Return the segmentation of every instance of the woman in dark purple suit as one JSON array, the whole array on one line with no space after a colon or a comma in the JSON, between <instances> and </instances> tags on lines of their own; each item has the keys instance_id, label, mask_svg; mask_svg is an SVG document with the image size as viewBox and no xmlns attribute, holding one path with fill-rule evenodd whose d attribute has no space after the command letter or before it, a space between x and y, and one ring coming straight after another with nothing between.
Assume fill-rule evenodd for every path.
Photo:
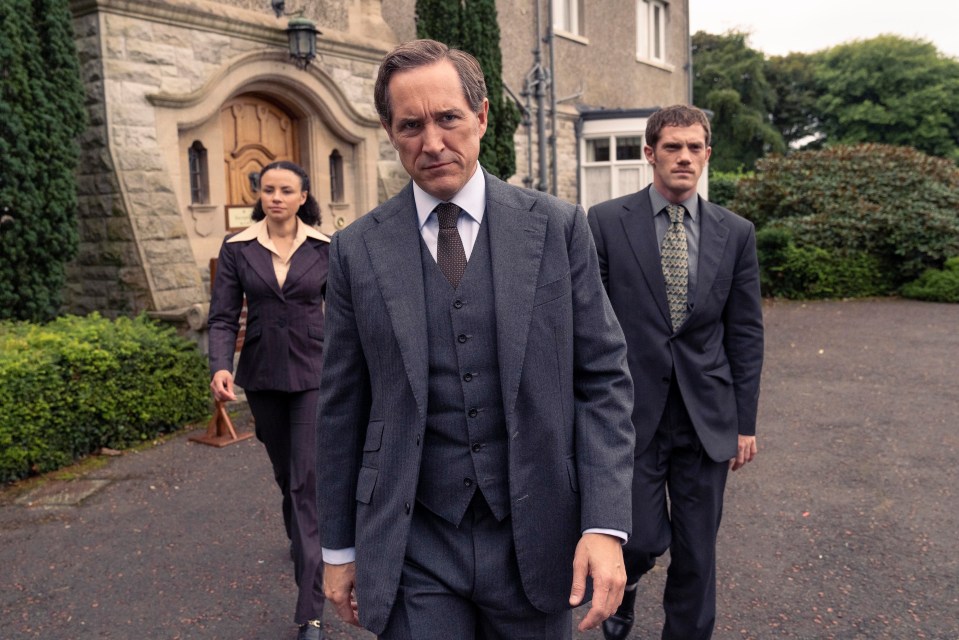
<instances>
[{"instance_id":1,"label":"woman in dark purple suit","mask_svg":"<svg viewBox=\"0 0 959 640\"><path fill-rule=\"evenodd\" d=\"M235 400L234 383L244 389L255 421L257 438L264 443L282 494L284 523L290 539L299 594L294 619L299 626L298 640L320 640L324 599L322 583L322 561L316 501L314 424L322 365L324 322L322 302L327 281L329 238L314 228L320 221L319 207L311 192L307 172L292 162L278 161L264 167L260 175L260 195L252 215L255 224L225 239L218 258L209 316L209 354L212 392L217 400ZM235 378L232 371L244 295L247 301L246 331Z\"/></svg>"}]
</instances>

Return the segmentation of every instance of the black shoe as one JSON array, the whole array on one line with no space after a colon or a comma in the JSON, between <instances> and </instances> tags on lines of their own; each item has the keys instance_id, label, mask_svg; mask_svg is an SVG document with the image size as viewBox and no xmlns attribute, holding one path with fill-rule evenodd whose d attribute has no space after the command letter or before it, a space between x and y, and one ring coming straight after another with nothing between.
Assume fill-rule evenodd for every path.
<instances>
[{"instance_id":1,"label":"black shoe","mask_svg":"<svg viewBox=\"0 0 959 640\"><path fill-rule=\"evenodd\" d=\"M322 631L322 625L320 620L310 620L310 621L300 626L298 631L297 640L326 640L326 639Z\"/></svg>"},{"instance_id":2,"label":"black shoe","mask_svg":"<svg viewBox=\"0 0 959 640\"><path fill-rule=\"evenodd\" d=\"M602 627L605 640L624 640L628 637L633 626L635 618L634 613L635 603L638 590L638 584L634 584L632 589L624 592L623 600L617 611L603 622Z\"/></svg>"}]
</instances>

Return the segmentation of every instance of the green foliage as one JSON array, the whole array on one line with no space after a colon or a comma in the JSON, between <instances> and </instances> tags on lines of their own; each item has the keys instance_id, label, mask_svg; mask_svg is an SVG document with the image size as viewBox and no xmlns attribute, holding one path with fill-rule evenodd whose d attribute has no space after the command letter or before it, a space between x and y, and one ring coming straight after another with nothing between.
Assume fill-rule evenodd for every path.
<instances>
[{"instance_id":1,"label":"green foliage","mask_svg":"<svg viewBox=\"0 0 959 640\"><path fill-rule=\"evenodd\" d=\"M880 282L889 282L891 292L929 267L940 266L947 257L959 254L959 171L952 162L931 157L909 148L864 143L856 146L838 146L819 151L800 151L785 157L774 155L759 162L755 175L741 180L731 208L750 219L760 228L773 226L789 231L797 249L819 248L831 254L849 257L865 254L874 258Z\"/></svg>"},{"instance_id":2,"label":"green foliage","mask_svg":"<svg viewBox=\"0 0 959 640\"><path fill-rule=\"evenodd\" d=\"M490 107L489 112L489 124L481 145L480 163L487 171L505 180L515 173L515 150L513 137L521 117L518 109L504 93L502 78L502 57L500 49L500 36L495 0L416 0L417 37L437 40L470 53L479 61L485 76Z\"/></svg>"},{"instance_id":3,"label":"green foliage","mask_svg":"<svg viewBox=\"0 0 959 640\"><path fill-rule=\"evenodd\" d=\"M78 243L77 222L77 198L74 176L79 156L78 137L85 127L83 92L67 0L0 0L0 135L0 157L5 161L0 177L0 213L13 217L13 223L0 230L0 318L43 320L54 317L60 307L60 294L65 278L65 263L75 255Z\"/></svg>"},{"instance_id":4,"label":"green foliage","mask_svg":"<svg viewBox=\"0 0 959 640\"><path fill-rule=\"evenodd\" d=\"M884 35L872 39L840 45L821 53L815 71L819 94L817 109L827 143L846 143L873 142L914 147L926 153L959 161L959 60L941 55L932 44L922 40L912 40L892 35Z\"/></svg>"},{"instance_id":5,"label":"green foliage","mask_svg":"<svg viewBox=\"0 0 959 640\"><path fill-rule=\"evenodd\" d=\"M709 175L709 201L724 207L728 207L735 197L739 182L743 178L752 174L741 172L727 172L710 170Z\"/></svg>"},{"instance_id":6,"label":"green foliage","mask_svg":"<svg viewBox=\"0 0 959 640\"><path fill-rule=\"evenodd\" d=\"M760 265L760 279L763 295L797 299L849 298L883 295L889 292L892 287L876 257L861 251L829 250L818 247L796 247L787 228L768 227L757 232L757 252Z\"/></svg>"},{"instance_id":7,"label":"green foliage","mask_svg":"<svg viewBox=\"0 0 959 640\"><path fill-rule=\"evenodd\" d=\"M959 257L954 257L947 259L942 270L934 269L928 269L915 281L902 286L902 296L909 298L930 301L959 303Z\"/></svg>"},{"instance_id":8,"label":"green foliage","mask_svg":"<svg viewBox=\"0 0 959 640\"><path fill-rule=\"evenodd\" d=\"M807 147L818 144L820 129L816 106L819 95L815 79L815 71L817 67L817 56L803 53L791 53L786 56L775 56L766 60L765 73L775 95L775 99L771 114L773 126L779 131L787 145Z\"/></svg>"},{"instance_id":9,"label":"green foliage","mask_svg":"<svg viewBox=\"0 0 959 640\"><path fill-rule=\"evenodd\" d=\"M176 335L172 328L155 324L144 317L107 320L94 313L88 317L64 316L46 325L0 321L0 482L54 470L102 447L122 448L173 430L208 415L210 405L205 360L193 343Z\"/></svg>"},{"instance_id":10,"label":"green foliage","mask_svg":"<svg viewBox=\"0 0 959 640\"><path fill-rule=\"evenodd\" d=\"M782 135L772 126L770 114L777 96L765 77L765 61L762 53L748 47L745 33L733 31L718 36L699 31L692 37L694 79L693 94L697 105L714 113L711 125L713 136L713 148L710 164L712 168L721 171L734 171L753 168L756 160L771 152L784 152L786 148Z\"/></svg>"}]
</instances>

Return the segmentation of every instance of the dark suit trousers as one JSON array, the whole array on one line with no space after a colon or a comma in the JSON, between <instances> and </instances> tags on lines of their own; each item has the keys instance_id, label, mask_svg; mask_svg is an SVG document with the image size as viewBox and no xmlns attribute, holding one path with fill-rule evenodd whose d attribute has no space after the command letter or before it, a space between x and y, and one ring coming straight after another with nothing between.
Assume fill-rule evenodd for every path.
<instances>
[{"instance_id":1,"label":"dark suit trousers","mask_svg":"<svg viewBox=\"0 0 959 640\"><path fill-rule=\"evenodd\" d=\"M406 554L396 601L380 640L569 640L572 633L572 617L569 609L555 614L546 614L535 609L528 601L521 583L512 536L511 520L508 516L501 522L496 520L481 494L478 490L458 527L437 516L417 502L413 513Z\"/></svg>"},{"instance_id":2,"label":"dark suit trousers","mask_svg":"<svg viewBox=\"0 0 959 640\"><path fill-rule=\"evenodd\" d=\"M322 586L323 568L316 495L315 442L315 423L318 389L293 393L274 391L246 391L247 396L255 422L256 435L264 444L272 465L275 479L282 492L284 523L293 546L294 572L299 591L294 619L298 625L322 617L325 599Z\"/></svg>"},{"instance_id":3,"label":"dark suit trousers","mask_svg":"<svg viewBox=\"0 0 959 640\"><path fill-rule=\"evenodd\" d=\"M670 559L663 601L665 616L663 640L705 640L711 637L715 621L716 573L716 541L723 508L723 497L728 470L728 461L716 462L707 455L695 432L675 381L670 390L667 405L655 436L648 447L635 458L633 489L633 536L624 547L628 584L633 584L656 564L654 559L670 549Z\"/></svg>"}]
</instances>

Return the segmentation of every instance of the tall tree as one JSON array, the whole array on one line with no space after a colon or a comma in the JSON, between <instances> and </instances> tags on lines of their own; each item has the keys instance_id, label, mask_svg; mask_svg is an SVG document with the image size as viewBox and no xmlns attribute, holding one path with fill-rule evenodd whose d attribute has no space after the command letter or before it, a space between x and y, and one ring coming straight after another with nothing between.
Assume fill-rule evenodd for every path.
<instances>
[{"instance_id":1,"label":"tall tree","mask_svg":"<svg viewBox=\"0 0 959 640\"><path fill-rule=\"evenodd\" d=\"M959 161L959 60L944 56L929 42L892 35L885 35L841 45L822 52L815 76L821 94L817 105L827 143L847 143L874 142L914 147L926 153Z\"/></svg>"},{"instance_id":2,"label":"tall tree","mask_svg":"<svg viewBox=\"0 0 959 640\"><path fill-rule=\"evenodd\" d=\"M417 37L434 39L469 52L477 58L484 72L490 105L489 116L489 125L481 146L480 162L485 169L504 180L515 174L515 150L513 137L521 116L517 108L504 94L502 78L502 58L495 0L416 0Z\"/></svg>"},{"instance_id":3,"label":"tall tree","mask_svg":"<svg viewBox=\"0 0 959 640\"><path fill-rule=\"evenodd\" d=\"M815 73L818 59L816 54L791 53L785 56L773 56L766 61L765 75L776 97L771 114L773 126L779 131L788 146L801 148L818 146L821 136L816 102L819 96L815 80Z\"/></svg>"},{"instance_id":4,"label":"tall tree","mask_svg":"<svg viewBox=\"0 0 959 640\"><path fill-rule=\"evenodd\" d=\"M770 152L784 152L785 141L771 123L771 113L776 97L765 76L765 61L762 53L749 47L746 33L731 31L719 36L700 31L693 35L694 102L699 106L714 112L712 123L713 137L716 142L710 162L712 167L721 171L751 170L758 159Z\"/></svg>"},{"instance_id":5,"label":"tall tree","mask_svg":"<svg viewBox=\"0 0 959 640\"><path fill-rule=\"evenodd\" d=\"M0 318L46 320L58 313L65 276L65 263L74 257L78 244L75 172L79 156L78 138L84 126L83 92L67 0L0 0L0 135L0 155L6 164L0 175L0 215L9 216L0 231Z\"/></svg>"}]
</instances>

